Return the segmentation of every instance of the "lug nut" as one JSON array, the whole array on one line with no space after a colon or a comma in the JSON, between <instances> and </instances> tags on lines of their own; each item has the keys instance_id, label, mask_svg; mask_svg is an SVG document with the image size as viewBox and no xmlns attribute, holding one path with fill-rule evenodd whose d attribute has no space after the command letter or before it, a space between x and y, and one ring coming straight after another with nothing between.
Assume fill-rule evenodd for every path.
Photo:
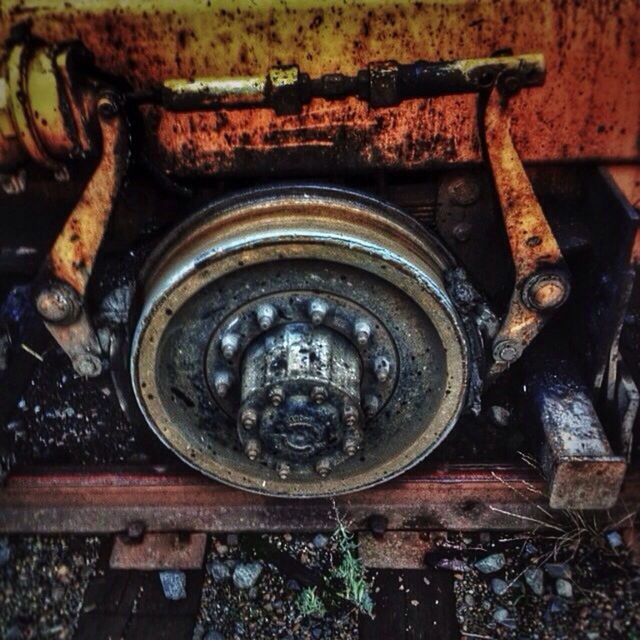
<instances>
[{"instance_id":1,"label":"lug nut","mask_svg":"<svg viewBox=\"0 0 640 640\"><path fill-rule=\"evenodd\" d=\"M229 371L225 370L219 370L214 375L214 388L216 393L222 398L226 396L231 386L233 380L233 376Z\"/></svg>"},{"instance_id":2,"label":"lug nut","mask_svg":"<svg viewBox=\"0 0 640 640\"><path fill-rule=\"evenodd\" d=\"M344 409L343 414L343 418L344 422L347 427L353 427L357 425L358 419L358 412L356 408L352 405L347 405Z\"/></svg>"},{"instance_id":3,"label":"lug nut","mask_svg":"<svg viewBox=\"0 0 640 640\"><path fill-rule=\"evenodd\" d=\"M322 458L316 463L315 468L316 472L322 477L326 477L329 473L331 469L331 461L327 458Z\"/></svg>"},{"instance_id":4,"label":"lug nut","mask_svg":"<svg viewBox=\"0 0 640 640\"><path fill-rule=\"evenodd\" d=\"M368 394L364 397L363 404L363 409L367 417L372 417L378 412L380 405L380 401L378 397L373 394Z\"/></svg>"},{"instance_id":5,"label":"lug nut","mask_svg":"<svg viewBox=\"0 0 640 640\"><path fill-rule=\"evenodd\" d=\"M290 465L285 462L279 462L276 466L276 471L281 480L285 480L289 476L290 472Z\"/></svg>"},{"instance_id":6,"label":"lug nut","mask_svg":"<svg viewBox=\"0 0 640 640\"><path fill-rule=\"evenodd\" d=\"M277 317L277 311L273 305L266 303L258 305L256 312L256 318L261 329L265 331L272 327Z\"/></svg>"},{"instance_id":7,"label":"lug nut","mask_svg":"<svg viewBox=\"0 0 640 640\"><path fill-rule=\"evenodd\" d=\"M247 457L252 461L256 460L260 453L261 449L260 442L256 439L252 438L246 442L244 450Z\"/></svg>"},{"instance_id":8,"label":"lug nut","mask_svg":"<svg viewBox=\"0 0 640 640\"><path fill-rule=\"evenodd\" d=\"M355 429L350 429L346 433L343 445L343 450L346 455L350 457L354 455L357 451L359 447L361 440L361 435L359 431Z\"/></svg>"},{"instance_id":9,"label":"lug nut","mask_svg":"<svg viewBox=\"0 0 640 640\"><path fill-rule=\"evenodd\" d=\"M309 302L308 312L312 322L314 325L318 325L323 322L327 314L328 310L328 304L323 300L318 298L314 298Z\"/></svg>"},{"instance_id":10,"label":"lug nut","mask_svg":"<svg viewBox=\"0 0 640 640\"><path fill-rule=\"evenodd\" d=\"M241 416L241 423L244 428L248 430L253 428L256 426L258 419L258 415L256 410L251 408L247 408L242 411Z\"/></svg>"},{"instance_id":11,"label":"lug nut","mask_svg":"<svg viewBox=\"0 0 640 640\"><path fill-rule=\"evenodd\" d=\"M226 360L230 360L234 357L237 352L239 345L239 335L232 333L227 333L222 337L220 347L222 354Z\"/></svg>"},{"instance_id":12,"label":"lug nut","mask_svg":"<svg viewBox=\"0 0 640 640\"><path fill-rule=\"evenodd\" d=\"M365 346L368 342L370 338L371 334L371 327L369 323L365 320L356 320L354 327L354 333L357 343L361 346Z\"/></svg>"},{"instance_id":13,"label":"lug nut","mask_svg":"<svg viewBox=\"0 0 640 640\"><path fill-rule=\"evenodd\" d=\"M374 361L374 372L376 377L379 382L384 383L389 379L391 367L389 359L384 356L377 356Z\"/></svg>"},{"instance_id":14,"label":"lug nut","mask_svg":"<svg viewBox=\"0 0 640 640\"><path fill-rule=\"evenodd\" d=\"M328 393L325 387L320 386L316 386L311 389L310 396L313 402L317 404L321 404L325 402L328 397Z\"/></svg>"},{"instance_id":15,"label":"lug nut","mask_svg":"<svg viewBox=\"0 0 640 640\"><path fill-rule=\"evenodd\" d=\"M275 386L270 389L268 396L270 401L273 406L277 406L281 405L284 400L285 396L284 389L279 386Z\"/></svg>"}]
</instances>

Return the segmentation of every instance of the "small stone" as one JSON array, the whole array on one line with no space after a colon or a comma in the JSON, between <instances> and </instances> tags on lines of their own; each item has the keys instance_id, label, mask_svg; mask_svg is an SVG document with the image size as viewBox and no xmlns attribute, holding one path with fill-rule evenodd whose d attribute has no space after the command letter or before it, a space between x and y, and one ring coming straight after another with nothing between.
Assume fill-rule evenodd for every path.
<instances>
[{"instance_id":1,"label":"small stone","mask_svg":"<svg viewBox=\"0 0 640 640\"><path fill-rule=\"evenodd\" d=\"M569 599L573 597L573 590L571 582L567 580L561 578L556 580L556 593L561 597Z\"/></svg>"},{"instance_id":2,"label":"small stone","mask_svg":"<svg viewBox=\"0 0 640 640\"><path fill-rule=\"evenodd\" d=\"M224 563L218 560L214 560L206 564L208 572L214 580L216 582L220 582L230 578L231 572L229 567L227 563Z\"/></svg>"},{"instance_id":3,"label":"small stone","mask_svg":"<svg viewBox=\"0 0 640 640\"><path fill-rule=\"evenodd\" d=\"M508 590L509 586L507 582L499 578L493 578L491 581L491 589L496 595L501 596L505 594Z\"/></svg>"},{"instance_id":4,"label":"small stone","mask_svg":"<svg viewBox=\"0 0 640 640\"><path fill-rule=\"evenodd\" d=\"M475 605L475 598L470 594L465 594L464 599L465 604L470 607L476 606Z\"/></svg>"},{"instance_id":5,"label":"small stone","mask_svg":"<svg viewBox=\"0 0 640 640\"><path fill-rule=\"evenodd\" d=\"M606 538L609 545L613 550L620 547L624 545L621 535L616 531L611 531L606 534Z\"/></svg>"},{"instance_id":6,"label":"small stone","mask_svg":"<svg viewBox=\"0 0 640 640\"><path fill-rule=\"evenodd\" d=\"M510 414L509 410L504 407L495 405L489 408L489 415L491 420L495 425L501 427L505 427L509 425L510 419Z\"/></svg>"},{"instance_id":7,"label":"small stone","mask_svg":"<svg viewBox=\"0 0 640 640\"><path fill-rule=\"evenodd\" d=\"M285 542L291 542L293 538L291 534L290 533L286 533L282 535Z\"/></svg>"},{"instance_id":8,"label":"small stone","mask_svg":"<svg viewBox=\"0 0 640 640\"><path fill-rule=\"evenodd\" d=\"M523 557L528 558L537 555L539 551L535 544L529 540L527 540L523 548Z\"/></svg>"},{"instance_id":9,"label":"small stone","mask_svg":"<svg viewBox=\"0 0 640 640\"><path fill-rule=\"evenodd\" d=\"M563 614L567 612L568 607L567 603L560 598L555 597L551 599L548 607L548 611L552 614Z\"/></svg>"},{"instance_id":10,"label":"small stone","mask_svg":"<svg viewBox=\"0 0 640 640\"><path fill-rule=\"evenodd\" d=\"M493 614L493 618L496 622L501 623L505 621L509 616L508 610L502 607L499 607L494 610Z\"/></svg>"},{"instance_id":11,"label":"small stone","mask_svg":"<svg viewBox=\"0 0 640 640\"><path fill-rule=\"evenodd\" d=\"M214 545L216 553L219 555L223 556L227 554L229 549L228 550L228 546L218 541L216 541Z\"/></svg>"},{"instance_id":12,"label":"small stone","mask_svg":"<svg viewBox=\"0 0 640 640\"><path fill-rule=\"evenodd\" d=\"M236 533L231 533L227 535L226 541L228 546L230 547L237 546L239 541L239 537Z\"/></svg>"},{"instance_id":13,"label":"small stone","mask_svg":"<svg viewBox=\"0 0 640 640\"><path fill-rule=\"evenodd\" d=\"M477 561L474 566L481 572L485 574L488 574L496 572L502 569L505 565L506 560L503 553L497 553L488 556Z\"/></svg>"},{"instance_id":14,"label":"small stone","mask_svg":"<svg viewBox=\"0 0 640 640\"><path fill-rule=\"evenodd\" d=\"M327 536L323 534L319 533L313 538L313 544L316 548L320 549L325 547L328 543L329 540Z\"/></svg>"},{"instance_id":15,"label":"small stone","mask_svg":"<svg viewBox=\"0 0 640 640\"><path fill-rule=\"evenodd\" d=\"M0 538L0 567L6 565L9 561L11 557L11 548L8 539L5 537Z\"/></svg>"},{"instance_id":16,"label":"small stone","mask_svg":"<svg viewBox=\"0 0 640 640\"><path fill-rule=\"evenodd\" d=\"M318 639L322 638L323 633L321 627L313 627L311 631L312 638L315 640L320 640Z\"/></svg>"},{"instance_id":17,"label":"small stone","mask_svg":"<svg viewBox=\"0 0 640 640\"><path fill-rule=\"evenodd\" d=\"M288 591L295 592L299 592L301 589L300 584L294 579L288 579L285 586Z\"/></svg>"},{"instance_id":18,"label":"small stone","mask_svg":"<svg viewBox=\"0 0 640 640\"><path fill-rule=\"evenodd\" d=\"M436 562L435 567L436 569L445 570L451 571L459 573L464 573L469 572L470 568L468 564L462 560L454 558L442 558Z\"/></svg>"},{"instance_id":19,"label":"small stone","mask_svg":"<svg viewBox=\"0 0 640 640\"><path fill-rule=\"evenodd\" d=\"M262 572L262 564L258 562L254 562L252 563L239 563L235 568L233 574L233 582L238 589L249 589L256 584Z\"/></svg>"},{"instance_id":20,"label":"small stone","mask_svg":"<svg viewBox=\"0 0 640 640\"><path fill-rule=\"evenodd\" d=\"M555 579L560 578L570 579L572 574L570 567L563 563L548 563L544 565L544 570L550 577Z\"/></svg>"},{"instance_id":21,"label":"small stone","mask_svg":"<svg viewBox=\"0 0 640 640\"><path fill-rule=\"evenodd\" d=\"M181 571L175 571L160 571L159 576L165 597L170 600L180 600L186 598L186 574Z\"/></svg>"},{"instance_id":22,"label":"small stone","mask_svg":"<svg viewBox=\"0 0 640 640\"><path fill-rule=\"evenodd\" d=\"M534 594L540 596L544 594L544 575L541 569L534 567L528 567L524 573L524 578L526 583Z\"/></svg>"},{"instance_id":23,"label":"small stone","mask_svg":"<svg viewBox=\"0 0 640 640\"><path fill-rule=\"evenodd\" d=\"M223 635L219 632L216 630L212 629L207 631L203 638L203 640L225 640Z\"/></svg>"}]
</instances>

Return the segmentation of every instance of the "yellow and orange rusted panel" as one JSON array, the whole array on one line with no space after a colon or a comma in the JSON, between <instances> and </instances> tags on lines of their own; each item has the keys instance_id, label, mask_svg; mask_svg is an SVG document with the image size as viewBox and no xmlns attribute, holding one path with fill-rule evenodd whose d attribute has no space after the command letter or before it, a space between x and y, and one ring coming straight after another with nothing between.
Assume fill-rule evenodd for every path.
<instances>
[{"instance_id":1,"label":"yellow and orange rusted panel","mask_svg":"<svg viewBox=\"0 0 640 640\"><path fill-rule=\"evenodd\" d=\"M610 166L608 170L613 180L632 206L640 211L640 164L631 164L627 165L618 165ZM635 236L631 257L633 265L640 266L640 229L638 229Z\"/></svg>"},{"instance_id":2,"label":"yellow and orange rusted panel","mask_svg":"<svg viewBox=\"0 0 640 640\"><path fill-rule=\"evenodd\" d=\"M272 65L295 64L313 77L332 71L350 74L374 60L394 59L400 62L477 58L508 47L516 53L541 52L547 61L547 79L543 87L528 90L513 99L512 130L515 145L524 161L593 158L611 160L639 158L640 108L640 61L635 43L640 27L640 8L636 0L589 0L579 3L550 0L428 0L421 2L378 0L191 0L177 3L172 0L72 0L63 4L35 0L6 0L0 14L0 38L8 35L10 27L25 19L32 20L34 34L55 42L78 38L95 54L99 67L125 78L135 90L146 91L171 78L262 76ZM333 153L346 166L423 167L436 163L480 161L481 154L472 95L408 101L398 107L374 110L352 98L337 104L315 99L299 116L279 117L268 111L179 114L152 107L144 108L147 129L155 135L156 159L163 169L181 174L238 170L248 163L263 161L283 149Z\"/></svg>"}]
</instances>

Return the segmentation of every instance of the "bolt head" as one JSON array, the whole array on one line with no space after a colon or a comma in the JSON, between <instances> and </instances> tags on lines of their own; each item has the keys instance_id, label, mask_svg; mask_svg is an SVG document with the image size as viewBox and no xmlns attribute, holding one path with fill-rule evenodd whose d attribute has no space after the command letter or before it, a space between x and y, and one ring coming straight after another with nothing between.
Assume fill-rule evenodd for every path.
<instances>
[{"instance_id":1,"label":"bolt head","mask_svg":"<svg viewBox=\"0 0 640 640\"><path fill-rule=\"evenodd\" d=\"M350 457L356 454L362 440L362 434L359 429L351 428L346 432L343 444L343 451L346 455Z\"/></svg>"},{"instance_id":2,"label":"bolt head","mask_svg":"<svg viewBox=\"0 0 640 640\"><path fill-rule=\"evenodd\" d=\"M323 299L315 298L310 301L308 309L309 314L312 324L317 325L321 324L324 320L327 314L328 310L328 305Z\"/></svg>"},{"instance_id":3,"label":"bolt head","mask_svg":"<svg viewBox=\"0 0 640 640\"><path fill-rule=\"evenodd\" d=\"M252 438L246 442L244 450L247 457L252 461L256 460L260 453L261 449L260 442L256 439Z\"/></svg>"},{"instance_id":4,"label":"bolt head","mask_svg":"<svg viewBox=\"0 0 640 640\"><path fill-rule=\"evenodd\" d=\"M235 356L238 350L240 340L238 334L228 333L222 337L220 345L221 353L225 359L230 360Z\"/></svg>"},{"instance_id":5,"label":"bolt head","mask_svg":"<svg viewBox=\"0 0 640 640\"><path fill-rule=\"evenodd\" d=\"M80 310L80 303L78 295L67 283L56 282L38 292L35 303L38 312L44 320L53 323L66 323L71 322L77 317Z\"/></svg>"},{"instance_id":6,"label":"bolt head","mask_svg":"<svg viewBox=\"0 0 640 640\"><path fill-rule=\"evenodd\" d=\"M344 423L347 427L353 427L357 425L359 416L358 411L353 405L347 405L344 409L343 413L343 417Z\"/></svg>"},{"instance_id":7,"label":"bolt head","mask_svg":"<svg viewBox=\"0 0 640 640\"><path fill-rule=\"evenodd\" d=\"M223 370L215 373L214 378L214 388L216 392L220 397L224 398L229 391L232 383L233 376L229 371Z\"/></svg>"},{"instance_id":8,"label":"bolt head","mask_svg":"<svg viewBox=\"0 0 640 640\"><path fill-rule=\"evenodd\" d=\"M374 372L377 380L382 383L386 382L389 378L391 369L391 364L388 358L384 356L378 356L374 361Z\"/></svg>"},{"instance_id":9,"label":"bolt head","mask_svg":"<svg viewBox=\"0 0 640 640\"><path fill-rule=\"evenodd\" d=\"M541 311L554 309L561 306L567 299L569 292L568 281L558 274L550 273L552 274L539 274L532 277L524 286L522 295L524 303L529 307Z\"/></svg>"},{"instance_id":10,"label":"bolt head","mask_svg":"<svg viewBox=\"0 0 640 640\"><path fill-rule=\"evenodd\" d=\"M279 462L276 467L276 471L279 477L283 480L287 479L290 473L290 465L285 462Z\"/></svg>"},{"instance_id":11,"label":"bolt head","mask_svg":"<svg viewBox=\"0 0 640 640\"><path fill-rule=\"evenodd\" d=\"M276 407L281 405L284 400L285 396L284 389L279 386L275 386L270 389L269 394L269 400L272 405Z\"/></svg>"},{"instance_id":12,"label":"bolt head","mask_svg":"<svg viewBox=\"0 0 640 640\"><path fill-rule=\"evenodd\" d=\"M326 477L331 470L331 462L326 458L322 458L316 463L315 468L316 472L322 477Z\"/></svg>"},{"instance_id":13,"label":"bolt head","mask_svg":"<svg viewBox=\"0 0 640 640\"><path fill-rule=\"evenodd\" d=\"M277 312L274 306L267 303L259 305L256 311L256 318L261 329L265 331L272 327L277 317Z\"/></svg>"},{"instance_id":14,"label":"bolt head","mask_svg":"<svg viewBox=\"0 0 640 640\"><path fill-rule=\"evenodd\" d=\"M452 180L447 187L448 194L452 202L457 205L466 206L473 204L478 200L480 193L480 188L477 182L469 176L459 176Z\"/></svg>"},{"instance_id":15,"label":"bolt head","mask_svg":"<svg viewBox=\"0 0 640 640\"><path fill-rule=\"evenodd\" d=\"M78 356L73 360L73 365L75 370L80 376L87 377L97 377L102 371L102 364L99 357L93 354L86 353Z\"/></svg>"},{"instance_id":16,"label":"bolt head","mask_svg":"<svg viewBox=\"0 0 640 640\"><path fill-rule=\"evenodd\" d=\"M322 404L326 401L328 397L328 393L326 388L322 386L316 386L311 389L310 396L313 402L317 404Z\"/></svg>"},{"instance_id":17,"label":"bolt head","mask_svg":"<svg viewBox=\"0 0 640 640\"><path fill-rule=\"evenodd\" d=\"M243 427L248 430L253 428L257 425L258 419L258 415L256 410L252 408L246 408L241 413L240 420Z\"/></svg>"},{"instance_id":18,"label":"bolt head","mask_svg":"<svg viewBox=\"0 0 640 640\"><path fill-rule=\"evenodd\" d=\"M495 361L509 363L518 359L522 353L522 346L512 340L503 340L494 345L493 352L493 356Z\"/></svg>"},{"instance_id":19,"label":"bolt head","mask_svg":"<svg viewBox=\"0 0 640 640\"><path fill-rule=\"evenodd\" d=\"M363 401L363 409L367 417L372 417L378 412L380 405L380 400L376 395L372 394L367 394Z\"/></svg>"},{"instance_id":20,"label":"bolt head","mask_svg":"<svg viewBox=\"0 0 640 640\"><path fill-rule=\"evenodd\" d=\"M354 327L354 333L357 343L361 346L366 346L371 336L371 328L369 324L366 320L356 320Z\"/></svg>"}]
</instances>

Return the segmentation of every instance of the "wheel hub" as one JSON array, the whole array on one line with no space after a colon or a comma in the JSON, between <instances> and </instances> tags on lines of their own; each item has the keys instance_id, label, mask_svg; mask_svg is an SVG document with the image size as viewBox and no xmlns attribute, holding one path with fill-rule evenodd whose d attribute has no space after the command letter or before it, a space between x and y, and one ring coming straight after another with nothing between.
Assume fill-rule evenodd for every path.
<instances>
[{"instance_id":1,"label":"wheel hub","mask_svg":"<svg viewBox=\"0 0 640 640\"><path fill-rule=\"evenodd\" d=\"M134 389L146 419L163 441L182 458L208 475L247 489L275 495L306 496L335 494L366 487L396 475L429 453L453 425L465 402L468 380L467 335L443 284L443 272L452 266L444 250L409 219L387 205L361 195L335 189L304 186L251 192L217 203L180 226L151 257L143 278L142 308L133 341L131 364Z\"/></svg>"}]
</instances>

